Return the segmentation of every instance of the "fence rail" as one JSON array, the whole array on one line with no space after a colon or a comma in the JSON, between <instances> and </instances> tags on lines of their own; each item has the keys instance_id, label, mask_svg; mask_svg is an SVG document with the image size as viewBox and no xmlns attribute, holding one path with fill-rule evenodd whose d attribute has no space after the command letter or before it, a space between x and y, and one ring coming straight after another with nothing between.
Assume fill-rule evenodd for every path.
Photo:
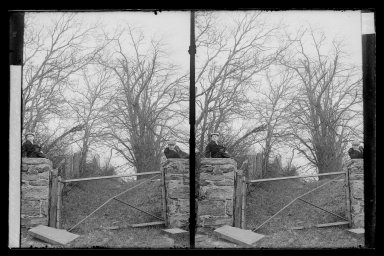
<instances>
[{"instance_id":1,"label":"fence rail","mask_svg":"<svg viewBox=\"0 0 384 256\"><path fill-rule=\"evenodd\" d=\"M132 174L115 175L109 176L103 176L95 177L83 178L73 179L61 180L62 183L78 182L83 181L93 180L108 179L122 177L126 177L139 176L155 174L160 174L160 171L156 171L154 172L148 172Z\"/></svg>"},{"instance_id":2,"label":"fence rail","mask_svg":"<svg viewBox=\"0 0 384 256\"><path fill-rule=\"evenodd\" d=\"M342 171L340 172L334 172L319 174L308 175L298 176L279 177L277 178L269 178L263 179L251 180L245 181L248 183L253 183L269 181L284 180L290 179L305 178L310 177L327 176L341 174L346 174L346 172Z\"/></svg>"}]
</instances>

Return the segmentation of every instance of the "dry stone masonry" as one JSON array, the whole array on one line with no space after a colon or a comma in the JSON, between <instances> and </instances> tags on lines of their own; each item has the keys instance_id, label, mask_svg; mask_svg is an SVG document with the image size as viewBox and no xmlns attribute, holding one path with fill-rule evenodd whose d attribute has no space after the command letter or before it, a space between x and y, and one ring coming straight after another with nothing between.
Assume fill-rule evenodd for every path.
<instances>
[{"instance_id":1,"label":"dry stone masonry","mask_svg":"<svg viewBox=\"0 0 384 256\"><path fill-rule=\"evenodd\" d=\"M39 225L48 225L48 214L49 182L50 174L52 170L52 163L49 159L41 158L22 158L21 175L21 226L29 228Z\"/></svg>"},{"instance_id":2,"label":"dry stone masonry","mask_svg":"<svg viewBox=\"0 0 384 256\"><path fill-rule=\"evenodd\" d=\"M352 159L348 161L346 166L349 178L347 179L348 183L346 187L349 191L350 196L347 205L350 209L351 228L364 228L364 159Z\"/></svg>"},{"instance_id":3,"label":"dry stone masonry","mask_svg":"<svg viewBox=\"0 0 384 256\"><path fill-rule=\"evenodd\" d=\"M198 227L216 227L224 225L228 225L232 226L233 222L233 210L234 188L234 177L237 166L236 162L232 159L228 158L202 158L200 164L200 183L198 207L198 218L197 223Z\"/></svg>"},{"instance_id":4,"label":"dry stone masonry","mask_svg":"<svg viewBox=\"0 0 384 256\"><path fill-rule=\"evenodd\" d=\"M189 192L190 191L189 184L189 159L174 159L169 159L165 160L162 164L162 171L164 174L165 187L166 209L166 225L169 227L173 227L186 228L189 224L189 199L190 201Z\"/></svg>"},{"instance_id":5,"label":"dry stone masonry","mask_svg":"<svg viewBox=\"0 0 384 256\"><path fill-rule=\"evenodd\" d=\"M223 225L233 225L234 178L235 172L237 165L233 159L219 158L202 158L200 164L199 194L197 218L198 226L203 227L215 227ZM189 180L189 159L167 159L162 164L162 172L164 172L167 226L172 227L186 228L189 224Z\"/></svg>"}]
</instances>

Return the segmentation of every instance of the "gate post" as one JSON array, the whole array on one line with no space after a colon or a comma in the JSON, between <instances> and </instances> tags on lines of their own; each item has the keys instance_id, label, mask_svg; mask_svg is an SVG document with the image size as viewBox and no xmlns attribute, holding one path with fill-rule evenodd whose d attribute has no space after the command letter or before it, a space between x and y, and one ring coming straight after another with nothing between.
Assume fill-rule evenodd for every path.
<instances>
[{"instance_id":1,"label":"gate post","mask_svg":"<svg viewBox=\"0 0 384 256\"><path fill-rule=\"evenodd\" d=\"M61 229L61 219L62 201L62 192L64 183L62 181L61 183L61 178L59 175L58 179L58 183L57 198L57 218L56 227L57 229Z\"/></svg>"},{"instance_id":2,"label":"gate post","mask_svg":"<svg viewBox=\"0 0 384 256\"><path fill-rule=\"evenodd\" d=\"M48 223L49 227L53 227L56 228L57 218L57 204L58 194L57 196L58 188L58 171L57 169L53 169L50 176L49 185L49 199L48 210L49 208L48 215Z\"/></svg>"},{"instance_id":3,"label":"gate post","mask_svg":"<svg viewBox=\"0 0 384 256\"><path fill-rule=\"evenodd\" d=\"M234 227L238 227L241 228L242 222L241 223L242 211L242 192L243 186L242 186L244 174L244 171L240 169L235 172L235 183L234 194L235 192L234 199L234 211L233 215L234 219Z\"/></svg>"},{"instance_id":4,"label":"gate post","mask_svg":"<svg viewBox=\"0 0 384 256\"><path fill-rule=\"evenodd\" d=\"M243 175L242 180L241 192L242 196L242 200L241 205L242 203L241 214L241 228L244 229L245 229L246 224L245 223L245 218L246 200L246 185L247 187L246 179L246 175Z\"/></svg>"}]
</instances>

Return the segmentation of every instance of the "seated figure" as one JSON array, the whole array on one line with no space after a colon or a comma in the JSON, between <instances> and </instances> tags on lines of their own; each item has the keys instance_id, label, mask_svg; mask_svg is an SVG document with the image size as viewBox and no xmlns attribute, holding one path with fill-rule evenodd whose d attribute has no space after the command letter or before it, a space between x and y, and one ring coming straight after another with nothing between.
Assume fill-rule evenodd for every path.
<instances>
[{"instance_id":1,"label":"seated figure","mask_svg":"<svg viewBox=\"0 0 384 256\"><path fill-rule=\"evenodd\" d=\"M172 141L168 142L168 147L165 148L164 153L167 159L170 158L189 158L189 155L181 150L176 144L175 141Z\"/></svg>"},{"instance_id":2,"label":"seated figure","mask_svg":"<svg viewBox=\"0 0 384 256\"><path fill-rule=\"evenodd\" d=\"M22 145L22 157L33 158L45 158L45 155L41 152L41 148L38 144L34 142L34 137L35 137L34 133L30 132L27 132L25 135L26 140Z\"/></svg>"},{"instance_id":3,"label":"seated figure","mask_svg":"<svg viewBox=\"0 0 384 256\"><path fill-rule=\"evenodd\" d=\"M213 133L209 136L211 136L211 140L207 145L205 151L205 157L208 158L230 158L230 155L226 151L226 147L222 145L220 145L218 141L219 137L219 133Z\"/></svg>"},{"instance_id":4,"label":"seated figure","mask_svg":"<svg viewBox=\"0 0 384 256\"><path fill-rule=\"evenodd\" d=\"M351 159L362 159L363 157L363 153L364 149L363 148L358 141L354 141L352 144L352 149L351 147L348 151L348 153Z\"/></svg>"}]
</instances>

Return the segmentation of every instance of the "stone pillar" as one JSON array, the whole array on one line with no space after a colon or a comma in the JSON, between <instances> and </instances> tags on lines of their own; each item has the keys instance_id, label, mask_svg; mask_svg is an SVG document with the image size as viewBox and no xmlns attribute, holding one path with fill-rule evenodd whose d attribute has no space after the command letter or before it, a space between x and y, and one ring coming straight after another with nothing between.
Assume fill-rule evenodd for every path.
<instances>
[{"instance_id":1,"label":"stone pillar","mask_svg":"<svg viewBox=\"0 0 384 256\"><path fill-rule=\"evenodd\" d=\"M165 189L166 219L166 227L172 227L187 228L189 224L189 202L190 198L189 194L190 190L189 185L189 159L168 159L163 162L161 170L164 174Z\"/></svg>"},{"instance_id":2,"label":"stone pillar","mask_svg":"<svg viewBox=\"0 0 384 256\"><path fill-rule=\"evenodd\" d=\"M364 163L363 159L352 159L347 162L347 187L346 185L347 193L347 204L349 215L348 217L351 221L351 228L364 228Z\"/></svg>"},{"instance_id":3,"label":"stone pillar","mask_svg":"<svg viewBox=\"0 0 384 256\"><path fill-rule=\"evenodd\" d=\"M237 168L237 164L233 159L227 158L202 158L200 168L200 185L198 206L197 223L198 227L217 227L223 225L228 225L232 226L233 222L233 212L234 190L234 176Z\"/></svg>"},{"instance_id":4,"label":"stone pillar","mask_svg":"<svg viewBox=\"0 0 384 256\"><path fill-rule=\"evenodd\" d=\"M22 158L21 175L21 226L28 228L38 225L48 225L48 211L49 189L49 180L52 169L52 163L49 159L41 158Z\"/></svg>"}]
</instances>

